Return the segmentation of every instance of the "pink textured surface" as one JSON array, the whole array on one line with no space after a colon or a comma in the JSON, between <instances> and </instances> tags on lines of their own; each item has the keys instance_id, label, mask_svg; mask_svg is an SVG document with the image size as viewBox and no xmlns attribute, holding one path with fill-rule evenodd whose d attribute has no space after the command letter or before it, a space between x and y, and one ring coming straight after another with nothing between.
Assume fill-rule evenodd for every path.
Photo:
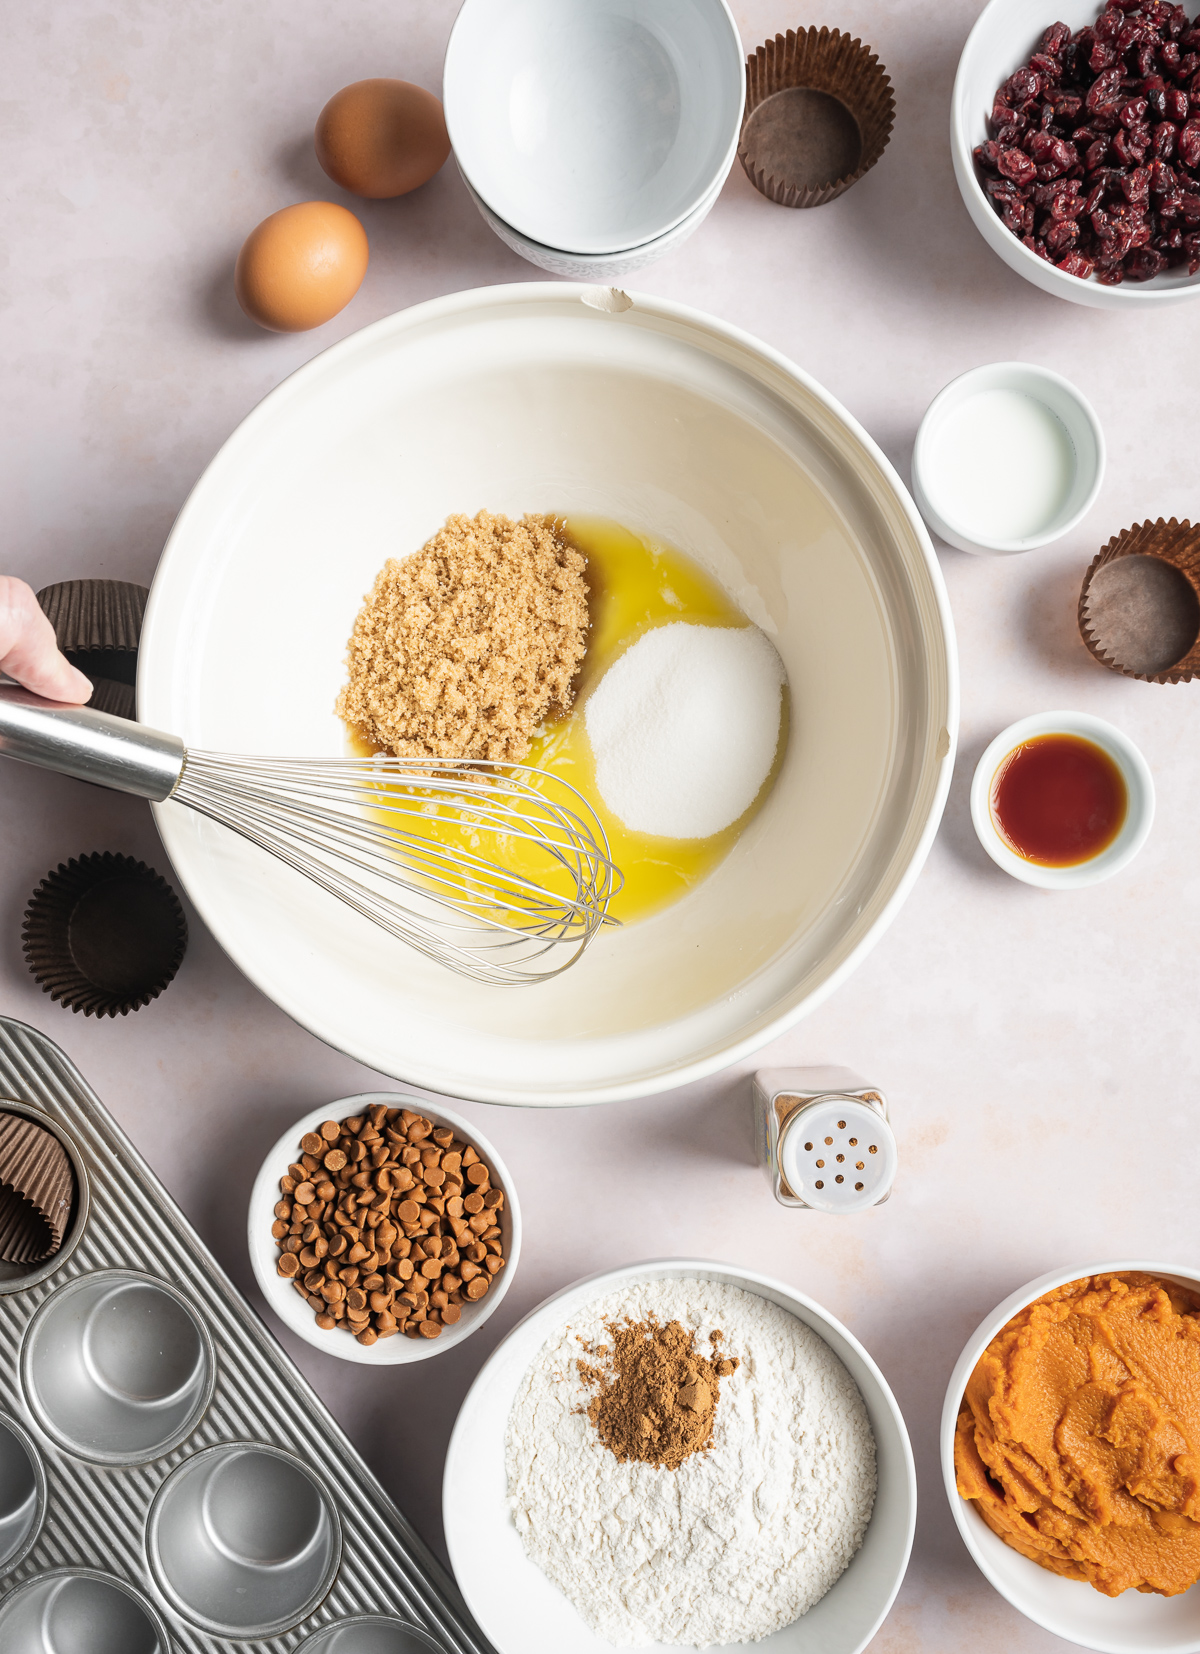
<instances>
[{"instance_id":1,"label":"pink textured surface","mask_svg":"<svg viewBox=\"0 0 1200 1654\"><path fill-rule=\"evenodd\" d=\"M486 1352L539 1298L581 1274L641 1257L681 1252L729 1259L783 1276L830 1307L867 1344L895 1388L913 1436L922 1494L913 1564L876 1654L1042 1654L1069 1646L1020 1619L982 1580L956 1537L940 1486L935 1428L947 1375L973 1326L1006 1293L1047 1269L1124 1253L1195 1262L1195 1110L1199 788L1194 687L1156 688L1106 673L1090 660L1074 628L1079 581L1095 550L1128 522L1200 514L1189 366L1200 338L1200 303L1141 319L1069 307L1027 285L989 253L958 201L947 148L949 91L973 0L849 0L820 20L863 35L896 84L897 129L880 165L842 199L810 213L769 206L736 167L708 222L680 252L636 278L639 286L717 313L784 350L840 397L905 473L920 414L948 378L985 361L1026 357L1070 376L1096 405L1109 439L1110 473L1094 512L1064 545L995 562L941 549L963 654L962 752L943 828L921 881L898 921L849 986L757 1061L850 1064L890 1095L902 1166L892 1202L855 1220L784 1212L750 1163L746 1076L738 1071L654 1102L560 1114L505 1112L466 1103L507 1157L525 1204L526 1252L503 1311L457 1353L399 1374L352 1368L285 1338L291 1351L422 1533L440 1546L440 1462L459 1401ZM222 439L267 390L323 346L407 304L464 287L529 279L535 274L488 233L450 164L423 191L397 202L355 204L330 185L311 157L311 124L329 94L358 77L393 74L437 89L454 0L263 0L180 6L161 0L62 0L8 10L0 69L0 151L6 203L0 279L0 465L6 569L40 585L81 575L148 582L173 515ZM253 1298L242 1221L258 1159L292 1117L380 1081L292 1025L239 977L198 923L176 983L131 1019L99 1023L63 1013L38 991L22 967L18 926L25 899L47 868L81 851L121 850L170 873L144 805L13 765L0 775L0 1006L50 1033L74 1057L235 1279ZM973 762L1001 726L1056 705L1090 710L1120 725L1143 747L1159 786L1159 818L1142 857L1115 882L1065 897L1021 887L994 868L973 839L966 802ZM312 196L346 201L363 217L373 257L363 289L341 317L308 336L270 336L243 320L232 296L232 262L244 234L272 209ZM734 5L747 49L798 19L764 0Z\"/></svg>"}]
</instances>

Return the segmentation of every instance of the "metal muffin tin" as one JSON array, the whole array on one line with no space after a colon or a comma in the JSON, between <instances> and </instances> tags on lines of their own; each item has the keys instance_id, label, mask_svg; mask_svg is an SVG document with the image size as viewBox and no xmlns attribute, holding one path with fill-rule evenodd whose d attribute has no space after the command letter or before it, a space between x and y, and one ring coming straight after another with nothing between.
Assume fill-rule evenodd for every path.
<instances>
[{"instance_id":1,"label":"metal muffin tin","mask_svg":"<svg viewBox=\"0 0 1200 1654\"><path fill-rule=\"evenodd\" d=\"M67 1057L45 1035L0 1017L0 1110L24 1114L53 1130L72 1156L79 1191L68 1235L55 1258L21 1275L0 1264L0 1648L7 1654L284 1654L492 1654L449 1578L389 1499L315 1395L247 1306Z\"/></svg>"}]
</instances>

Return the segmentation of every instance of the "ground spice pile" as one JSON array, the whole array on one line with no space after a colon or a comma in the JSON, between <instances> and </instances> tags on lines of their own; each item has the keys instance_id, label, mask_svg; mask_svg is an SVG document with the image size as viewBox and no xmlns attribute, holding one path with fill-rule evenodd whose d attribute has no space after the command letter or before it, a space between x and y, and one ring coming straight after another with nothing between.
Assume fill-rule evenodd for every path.
<instances>
[{"instance_id":1,"label":"ground spice pile","mask_svg":"<svg viewBox=\"0 0 1200 1654\"><path fill-rule=\"evenodd\" d=\"M570 709L573 681L587 646L588 612L584 557L561 537L552 518L528 515L519 522L483 511L473 519L455 515L417 554L386 563L357 619L348 649L349 682L337 698L336 711L372 744L402 758L486 759L517 763L527 754L534 731L550 711Z\"/></svg>"},{"instance_id":2,"label":"ground spice pile","mask_svg":"<svg viewBox=\"0 0 1200 1654\"><path fill-rule=\"evenodd\" d=\"M611 1345L590 1351L594 1360L577 1362L582 1381L598 1388L586 1411L602 1440L620 1462L635 1460L674 1471L687 1457L710 1447L720 1378L731 1375L739 1364L737 1358L719 1358L716 1344L721 1335L712 1333L713 1357L708 1359L694 1348L694 1335L674 1319L664 1325L652 1317L642 1322L611 1323L607 1328Z\"/></svg>"}]
</instances>

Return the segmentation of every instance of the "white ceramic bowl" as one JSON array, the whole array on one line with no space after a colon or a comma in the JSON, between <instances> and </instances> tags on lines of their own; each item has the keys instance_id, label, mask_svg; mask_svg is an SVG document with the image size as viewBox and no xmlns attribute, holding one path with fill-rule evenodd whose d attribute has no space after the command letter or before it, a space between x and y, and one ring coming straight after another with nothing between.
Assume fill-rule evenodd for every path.
<instances>
[{"instance_id":1,"label":"white ceramic bowl","mask_svg":"<svg viewBox=\"0 0 1200 1654\"><path fill-rule=\"evenodd\" d=\"M484 988L427 961L267 854L174 802L154 807L172 863L203 919L241 969L302 1025L373 1069L454 1097L555 1106L637 1097L690 1082L758 1048L830 993L869 950L910 890L936 831L953 763L958 707L952 621L930 536L893 468L862 429L813 381L769 346L688 307L635 292L600 308L610 289L540 282L449 296L382 321L321 354L274 391L225 445L178 516L157 572L139 647L139 717L206 751L342 756L346 732L333 711L354 618L385 560L418 549L452 513L556 511L606 516L690 554L770 636L788 671L794 720L784 764L766 805L711 877L660 916L602 935L569 971L535 988Z\"/></svg>"},{"instance_id":2,"label":"white ceramic bowl","mask_svg":"<svg viewBox=\"0 0 1200 1654\"><path fill-rule=\"evenodd\" d=\"M265 1159L253 1186L248 1215L248 1245L252 1269L260 1289L277 1316L297 1335L316 1349L349 1361L372 1366L400 1365L433 1357L461 1344L492 1315L508 1290L519 1261L522 1231L520 1210L511 1176L494 1147L471 1122L449 1111L432 1109L426 1100L394 1092L362 1094L332 1102L302 1117L280 1137ZM493 1185L504 1190L505 1200L500 1225L506 1262L481 1302L464 1305L461 1320L434 1339L412 1338L399 1334L365 1347L340 1327L326 1332L316 1326L314 1312L276 1268L278 1250L270 1231L274 1219L273 1208L280 1198L279 1184L289 1164L298 1159L300 1139L328 1119L340 1120L356 1115L377 1104L409 1108L440 1126L446 1126L473 1145L493 1174Z\"/></svg>"},{"instance_id":3,"label":"white ceramic bowl","mask_svg":"<svg viewBox=\"0 0 1200 1654\"><path fill-rule=\"evenodd\" d=\"M642 246L623 253L591 255L570 254L533 242L498 217L479 196L463 174L463 182L481 216L496 236L518 255L537 267L563 279L600 282L610 282L641 270L682 245L706 219L718 199L725 180L720 178L700 206L664 235Z\"/></svg>"},{"instance_id":4,"label":"white ceramic bowl","mask_svg":"<svg viewBox=\"0 0 1200 1654\"><path fill-rule=\"evenodd\" d=\"M634 1282L699 1275L748 1291L784 1308L821 1336L846 1367L863 1396L876 1440L878 1488L874 1511L861 1549L827 1595L799 1620L753 1645L772 1654L859 1654L872 1639L892 1605L907 1568L915 1524L916 1478L906 1426L889 1386L871 1357L843 1325L805 1295L770 1277L732 1265L687 1259L646 1261L589 1277L553 1295L516 1325L484 1364L462 1405L448 1449L443 1484L443 1525L453 1571L469 1608L499 1654L610 1654L613 1646L589 1631L569 1602L526 1555L508 1508L504 1446L509 1414L519 1384L547 1337L583 1305ZM729 1645L726 1654L747 1645Z\"/></svg>"},{"instance_id":5,"label":"white ceramic bowl","mask_svg":"<svg viewBox=\"0 0 1200 1654\"><path fill-rule=\"evenodd\" d=\"M1044 261L1005 226L985 194L974 165L973 149L988 138L987 123L996 90L1012 73L1029 61L1048 25L1060 20L1073 31L1094 22L1102 9L1101 0L1063 0L1058 6L1043 0L991 0L978 17L961 54L952 97L951 148L956 180L968 211L985 240L1006 264L1042 290L1082 305L1106 309L1153 308L1196 296L1200 291L1200 273L1189 277L1186 266L1165 272L1146 283L1125 282L1115 288L1073 276Z\"/></svg>"},{"instance_id":6,"label":"white ceramic bowl","mask_svg":"<svg viewBox=\"0 0 1200 1654\"><path fill-rule=\"evenodd\" d=\"M1083 888L1106 880L1126 867L1143 846L1154 821L1155 786L1146 761L1135 744L1116 727L1087 713L1060 711L1032 715L1013 724L999 734L982 755L974 773L970 798L972 821L981 845L997 865L1020 881L1043 889L1066 890ZM1017 855L1001 836L992 818L991 797L994 776L1005 757L1022 742L1048 734L1078 735L1099 745L1120 769L1129 797L1125 822L1113 843L1096 857L1074 866L1057 867L1038 865Z\"/></svg>"},{"instance_id":7,"label":"white ceramic bowl","mask_svg":"<svg viewBox=\"0 0 1200 1654\"><path fill-rule=\"evenodd\" d=\"M448 129L458 164L479 196L501 220L532 242L568 253L617 254L658 239L693 213L728 171L736 151L744 97L744 59L738 32L725 0L465 0L450 36L444 67L443 96Z\"/></svg>"},{"instance_id":8,"label":"white ceramic bowl","mask_svg":"<svg viewBox=\"0 0 1200 1654\"><path fill-rule=\"evenodd\" d=\"M956 1525L968 1551L990 1584L1021 1613L1057 1637L1103 1654L1200 1654L1200 1584L1172 1599L1130 1590L1110 1599L1087 1584L1055 1575L1007 1546L986 1524L971 1502L958 1494L954 1464L954 1441L957 1418L968 1379L988 1344L1011 1318L1038 1297L1067 1282L1095 1275L1131 1272L1154 1274L1200 1291L1200 1269L1139 1260L1080 1264L1044 1275L1010 1295L980 1324L962 1352L949 1382L941 1419L940 1446L944 1485Z\"/></svg>"},{"instance_id":9,"label":"white ceramic bowl","mask_svg":"<svg viewBox=\"0 0 1200 1654\"><path fill-rule=\"evenodd\" d=\"M972 369L950 382L932 401L918 429L912 460L912 485L917 504L929 525L948 543L969 553L994 554L1018 553L1046 545L1068 534L1092 507L1100 490L1105 468L1105 443L1102 429L1092 405L1067 379L1052 371L1026 362L994 363ZM943 495L939 440L946 423L970 401L981 394L996 390L1018 392L1043 404L1060 421L1070 439L1074 461L1074 477L1059 510L1040 532L1018 539L1005 540L984 536L975 524L958 520Z\"/></svg>"}]
</instances>

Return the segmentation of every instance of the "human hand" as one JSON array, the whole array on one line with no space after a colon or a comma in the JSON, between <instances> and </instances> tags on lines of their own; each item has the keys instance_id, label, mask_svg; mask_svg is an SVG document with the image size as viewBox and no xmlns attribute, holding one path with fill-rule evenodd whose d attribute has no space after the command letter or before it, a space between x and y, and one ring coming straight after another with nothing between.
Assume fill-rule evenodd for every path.
<instances>
[{"instance_id":1,"label":"human hand","mask_svg":"<svg viewBox=\"0 0 1200 1654\"><path fill-rule=\"evenodd\" d=\"M58 650L53 628L40 607L33 591L25 582L14 577L0 576L0 669L32 692L59 702L76 704L86 702L92 694L93 686L85 675L72 666Z\"/></svg>"}]
</instances>

